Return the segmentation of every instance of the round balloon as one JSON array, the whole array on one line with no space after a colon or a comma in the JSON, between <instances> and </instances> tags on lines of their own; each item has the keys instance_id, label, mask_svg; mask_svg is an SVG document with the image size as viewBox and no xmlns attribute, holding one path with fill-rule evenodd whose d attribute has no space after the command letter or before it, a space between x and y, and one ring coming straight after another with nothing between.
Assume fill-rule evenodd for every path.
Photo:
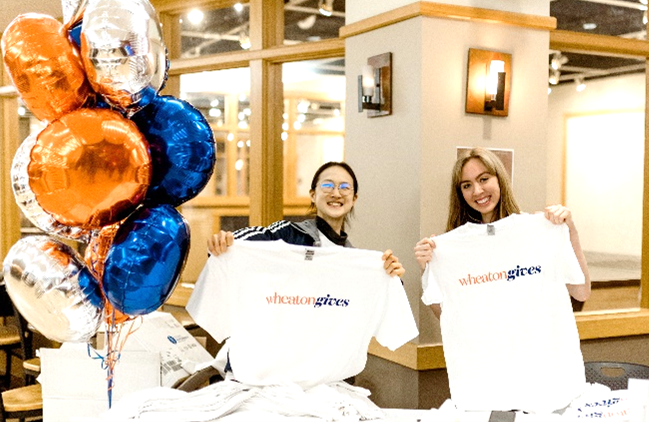
<instances>
[{"instance_id":1,"label":"round balloon","mask_svg":"<svg viewBox=\"0 0 649 422\"><path fill-rule=\"evenodd\" d=\"M146 203L165 203L176 206L196 196L210 180L215 164L215 144L212 130L204 116L188 102L169 96L157 96L152 103L131 117L150 144L153 170L151 185L147 193Z\"/></svg>"},{"instance_id":2,"label":"round balloon","mask_svg":"<svg viewBox=\"0 0 649 422\"><path fill-rule=\"evenodd\" d=\"M157 309L168 299L176 285L188 255L190 237L189 226L180 213L169 205L163 204L153 208L142 207L135 211L121 226L116 234L105 261L103 283L103 290L108 300L118 311L131 316L144 315Z\"/></svg>"},{"instance_id":3,"label":"round balloon","mask_svg":"<svg viewBox=\"0 0 649 422\"><path fill-rule=\"evenodd\" d=\"M34 133L27 137L19 147L14 157L12 164L11 173L12 187L16 202L27 219L38 228L49 234L64 238L87 242L90 238L91 232L80 227L68 226L60 223L50 214L45 211L39 204L29 184L29 176L27 170L30 158L30 153L36 142L38 133Z\"/></svg>"},{"instance_id":4,"label":"round balloon","mask_svg":"<svg viewBox=\"0 0 649 422\"><path fill-rule=\"evenodd\" d=\"M148 104L161 88L166 77L167 52L162 37L162 30L155 11L147 0L90 0L84 12L81 34L81 55L88 79L93 89L104 97L109 104L130 114Z\"/></svg>"},{"instance_id":5,"label":"round balloon","mask_svg":"<svg viewBox=\"0 0 649 422\"><path fill-rule=\"evenodd\" d=\"M102 320L103 312L101 292L97 280L91 275L78 253L68 246L61 242L46 236L28 236L14 244L5 258L3 266L4 279L6 283L7 291L17 309L35 329L49 339L59 342L87 342L96 332Z\"/></svg>"},{"instance_id":6,"label":"round balloon","mask_svg":"<svg viewBox=\"0 0 649 422\"><path fill-rule=\"evenodd\" d=\"M79 54L67 36L62 24L50 16L32 13L17 16L3 32L1 44L4 62L13 83L26 105L38 119L51 121L83 105L90 93L90 89Z\"/></svg>"},{"instance_id":7,"label":"round balloon","mask_svg":"<svg viewBox=\"0 0 649 422\"><path fill-rule=\"evenodd\" d=\"M29 183L37 201L44 210L54 216L61 224L89 229L97 229L124 219L144 200L151 176L151 161L147 142L134 123L114 111L102 109L78 109L51 123L39 134L30 154L30 161L27 167Z\"/></svg>"}]
</instances>

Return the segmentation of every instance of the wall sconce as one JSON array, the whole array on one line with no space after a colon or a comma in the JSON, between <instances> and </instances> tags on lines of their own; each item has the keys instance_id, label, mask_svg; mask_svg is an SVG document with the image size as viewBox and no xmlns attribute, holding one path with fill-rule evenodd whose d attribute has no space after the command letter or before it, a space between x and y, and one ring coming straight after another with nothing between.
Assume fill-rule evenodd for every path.
<instances>
[{"instance_id":1,"label":"wall sconce","mask_svg":"<svg viewBox=\"0 0 649 422\"><path fill-rule=\"evenodd\" d=\"M466 113L483 114L498 116L508 116L508 110L511 79L511 54L475 49L469 49L469 54L467 70L467 88L465 109Z\"/></svg>"},{"instance_id":2,"label":"wall sconce","mask_svg":"<svg viewBox=\"0 0 649 422\"><path fill-rule=\"evenodd\" d=\"M378 117L392 114L391 99L391 53L390 52L368 58L367 65L363 66L362 75L358 75L358 113L367 110L367 117Z\"/></svg>"},{"instance_id":3,"label":"wall sconce","mask_svg":"<svg viewBox=\"0 0 649 422\"><path fill-rule=\"evenodd\" d=\"M333 8L333 4L334 0L319 0L318 5L318 9L320 13L324 16L328 17L332 16L334 10Z\"/></svg>"}]
</instances>

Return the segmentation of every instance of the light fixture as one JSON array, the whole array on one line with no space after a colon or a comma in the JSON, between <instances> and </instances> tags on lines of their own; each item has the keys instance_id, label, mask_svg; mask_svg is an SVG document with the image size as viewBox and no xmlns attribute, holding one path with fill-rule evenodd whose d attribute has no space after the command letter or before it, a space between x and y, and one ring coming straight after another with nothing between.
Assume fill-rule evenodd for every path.
<instances>
[{"instance_id":1,"label":"light fixture","mask_svg":"<svg viewBox=\"0 0 649 422\"><path fill-rule=\"evenodd\" d=\"M560 70L563 65L568 62L568 58L565 56L563 56L560 52L556 52L552 54L552 57L550 63L550 67L555 70Z\"/></svg>"},{"instance_id":2,"label":"light fixture","mask_svg":"<svg viewBox=\"0 0 649 422\"><path fill-rule=\"evenodd\" d=\"M559 82L560 75L560 71L558 70L550 69L549 82L552 85L557 85Z\"/></svg>"},{"instance_id":3,"label":"light fixture","mask_svg":"<svg viewBox=\"0 0 649 422\"><path fill-rule=\"evenodd\" d=\"M576 90L578 92L579 92L583 91L586 87L584 80L585 79L581 76L575 78Z\"/></svg>"},{"instance_id":4,"label":"light fixture","mask_svg":"<svg viewBox=\"0 0 649 422\"><path fill-rule=\"evenodd\" d=\"M499 110L503 110L504 106L504 87L506 74L504 70L504 61L500 60L490 60L489 70L486 81L486 91L487 97L485 101L485 110L491 110L495 109Z\"/></svg>"},{"instance_id":5,"label":"light fixture","mask_svg":"<svg viewBox=\"0 0 649 422\"><path fill-rule=\"evenodd\" d=\"M316 14L312 14L307 17L297 22L297 25L300 29L305 30L311 29L314 25L316 21Z\"/></svg>"},{"instance_id":6,"label":"light fixture","mask_svg":"<svg viewBox=\"0 0 649 422\"><path fill-rule=\"evenodd\" d=\"M465 109L466 113L485 114L503 117L508 115L508 111L511 77L511 54L475 49L469 49L467 72L467 88Z\"/></svg>"},{"instance_id":7,"label":"light fixture","mask_svg":"<svg viewBox=\"0 0 649 422\"><path fill-rule=\"evenodd\" d=\"M243 10L243 5L240 3L235 3L233 7L237 13L241 13Z\"/></svg>"},{"instance_id":8,"label":"light fixture","mask_svg":"<svg viewBox=\"0 0 649 422\"><path fill-rule=\"evenodd\" d=\"M646 25L649 21L647 13L647 11L646 9L643 13L643 17L642 20L643 24L645 24Z\"/></svg>"},{"instance_id":9,"label":"light fixture","mask_svg":"<svg viewBox=\"0 0 649 422\"><path fill-rule=\"evenodd\" d=\"M204 17L204 16L203 12L197 9L194 9L189 12L187 16L189 21L194 25L196 25L202 22Z\"/></svg>"},{"instance_id":10,"label":"light fixture","mask_svg":"<svg viewBox=\"0 0 649 422\"><path fill-rule=\"evenodd\" d=\"M251 41L249 36L246 30L242 30L239 36L238 40L241 47L241 48L245 50L250 49L251 45Z\"/></svg>"},{"instance_id":11,"label":"light fixture","mask_svg":"<svg viewBox=\"0 0 649 422\"><path fill-rule=\"evenodd\" d=\"M391 93L391 53L389 52L368 58L367 65L363 66L362 75L358 75L358 111L368 110L367 117L376 117L392 114Z\"/></svg>"},{"instance_id":12,"label":"light fixture","mask_svg":"<svg viewBox=\"0 0 649 422\"><path fill-rule=\"evenodd\" d=\"M332 16L333 12L333 1L335 0L319 0L318 5L318 9L320 13L324 16L328 17Z\"/></svg>"}]
</instances>

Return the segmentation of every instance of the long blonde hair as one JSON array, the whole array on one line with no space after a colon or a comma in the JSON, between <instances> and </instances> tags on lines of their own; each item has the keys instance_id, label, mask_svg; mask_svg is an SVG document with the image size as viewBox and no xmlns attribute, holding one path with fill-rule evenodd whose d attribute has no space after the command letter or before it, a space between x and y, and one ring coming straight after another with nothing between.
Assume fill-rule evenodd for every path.
<instances>
[{"instance_id":1,"label":"long blonde hair","mask_svg":"<svg viewBox=\"0 0 649 422\"><path fill-rule=\"evenodd\" d=\"M468 222L482 222L481 214L469 206L462 194L460 185L462 172L464 166L470 159L475 158L479 159L484 165L489 173L497 177L500 189L500 199L494 210L494 222L515 213L520 213L520 209L513 195L512 185L506 170L501 160L492 152L479 146L468 151L460 156L453 167L450 197L449 212L446 231L452 230Z\"/></svg>"}]
</instances>

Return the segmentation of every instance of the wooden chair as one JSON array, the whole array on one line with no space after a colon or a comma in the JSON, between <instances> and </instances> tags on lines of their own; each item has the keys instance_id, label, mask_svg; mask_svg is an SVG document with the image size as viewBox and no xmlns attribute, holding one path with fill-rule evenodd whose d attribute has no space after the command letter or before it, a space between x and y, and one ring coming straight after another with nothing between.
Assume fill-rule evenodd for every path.
<instances>
[{"instance_id":1,"label":"wooden chair","mask_svg":"<svg viewBox=\"0 0 649 422\"><path fill-rule=\"evenodd\" d=\"M209 366L176 382L176 383L172 388L187 392L191 392L206 386L215 382L222 381L223 379L217 369L211 366Z\"/></svg>"},{"instance_id":2,"label":"wooden chair","mask_svg":"<svg viewBox=\"0 0 649 422\"><path fill-rule=\"evenodd\" d=\"M9 419L17 419L21 422L24 422L26 418L33 418L38 417L42 422L43 408L43 403L40 383L28 386L11 389L5 391L0 394L0 422L5 422Z\"/></svg>"},{"instance_id":3,"label":"wooden chair","mask_svg":"<svg viewBox=\"0 0 649 422\"><path fill-rule=\"evenodd\" d=\"M645 379L649 379L649 366L633 363L619 362L594 361L596 362L584 362L586 381L592 383L597 383L605 385L614 390L622 390L628 388L628 381L630 378Z\"/></svg>"},{"instance_id":4,"label":"wooden chair","mask_svg":"<svg viewBox=\"0 0 649 422\"><path fill-rule=\"evenodd\" d=\"M33 338L34 334L27 321L20 313L15 306L12 305L19 332L21 341L21 357L23 361L23 373L25 385L29 385L34 383L36 378L40 372L40 358L34 357Z\"/></svg>"},{"instance_id":5,"label":"wooden chair","mask_svg":"<svg viewBox=\"0 0 649 422\"><path fill-rule=\"evenodd\" d=\"M0 328L0 349L5 353L6 363L3 384L3 388L9 388L11 384L11 379L12 357L20 355L22 345L19 327L7 323L9 317L14 317L15 313L13 305L6 291L5 284L0 275L0 307L0 317L3 317L5 323Z\"/></svg>"}]
</instances>

